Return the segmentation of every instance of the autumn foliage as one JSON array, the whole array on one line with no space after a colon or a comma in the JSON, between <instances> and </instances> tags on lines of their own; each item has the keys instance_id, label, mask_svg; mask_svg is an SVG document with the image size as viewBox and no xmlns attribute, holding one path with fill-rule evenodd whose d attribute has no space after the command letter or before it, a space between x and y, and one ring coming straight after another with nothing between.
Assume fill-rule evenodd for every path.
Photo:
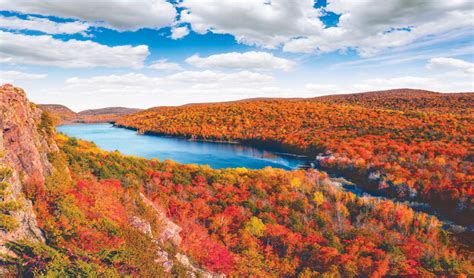
<instances>
[{"instance_id":1,"label":"autumn foliage","mask_svg":"<svg viewBox=\"0 0 474 278\"><path fill-rule=\"evenodd\" d=\"M106 267L123 274L132 273L143 275L148 267L135 264L131 257L120 261L121 255L110 262L97 254L128 253L129 242L137 239L126 236L127 215L140 211L132 205L135 196L140 192L167 211L167 215L183 229L181 250L203 268L232 276L273 277L289 276L312 277L319 275L335 275L360 276L452 274L471 273L472 267L469 261L457 252L449 242L450 237L441 227L441 223L434 217L416 212L404 205L369 197L362 198L342 190L323 173L313 170L286 171L278 169L249 170L244 168L216 170L204 167L128 157L116 152L110 153L101 151L92 144L60 136L58 140L64 157L54 160L66 162L74 178L61 186L61 192L44 194L36 193L35 207L39 213L41 225L55 245L86 257L101 267ZM61 208L62 198L66 198L68 208ZM151 253L143 251L138 257Z\"/></svg>"},{"instance_id":2,"label":"autumn foliage","mask_svg":"<svg viewBox=\"0 0 474 278\"><path fill-rule=\"evenodd\" d=\"M312 99L277 100L254 100L224 103L187 105L179 107L159 107L126 117L118 121L118 125L136 129L142 132L171 135L195 139L238 141L249 144L266 146L293 152L304 153L316 158L319 167L353 179L362 181L360 185L377 192L404 200L414 200L426 202L438 207L447 207L472 220L474 189L473 143L474 125L474 94L440 94L423 91L395 91L324 97Z\"/></svg>"},{"instance_id":3,"label":"autumn foliage","mask_svg":"<svg viewBox=\"0 0 474 278\"><path fill-rule=\"evenodd\" d=\"M288 171L270 168L255 170L241 168L216 170L206 166L184 165L170 161L148 160L100 150L94 144L54 133L51 118L41 119L41 127L57 144L60 150L50 150L48 158L52 170L43 176L22 180L22 196L31 201L45 241L21 241L5 243L10 255L0 254L0 265L23 277L188 277L190 266L230 277L392 277L474 276L471 254L458 246L436 217L415 211L404 204L385 199L359 196L341 189L341 185L325 173L315 169ZM378 188L392 192L401 198L419 199L457 205L460 211L472 208L472 108L454 101L465 113L448 113L441 109L437 112L437 101L445 106L442 95L430 101L432 108L423 111L415 109L412 104L400 104L396 110L387 110L383 105L373 110L366 100L333 103L320 100L267 100L154 109L124 119L123 123L141 130L203 139L238 140L255 144L259 143L320 156L319 166L376 180ZM0 165L0 180L1 232L16 229L11 216L23 210L9 201L11 186L8 181L12 173L6 165ZM179 243L162 239L161 235L170 224L178 230ZM463 95L462 103L472 101L471 95ZM178 258L188 259L188 265Z\"/></svg>"}]
</instances>

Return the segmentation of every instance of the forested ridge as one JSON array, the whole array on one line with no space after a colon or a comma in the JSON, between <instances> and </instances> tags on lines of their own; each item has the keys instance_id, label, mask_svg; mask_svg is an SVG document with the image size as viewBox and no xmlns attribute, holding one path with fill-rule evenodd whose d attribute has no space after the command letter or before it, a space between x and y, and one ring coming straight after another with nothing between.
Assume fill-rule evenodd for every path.
<instances>
[{"instance_id":1,"label":"forested ridge","mask_svg":"<svg viewBox=\"0 0 474 278\"><path fill-rule=\"evenodd\" d=\"M438 93L424 90L402 89L395 89L394 90L367 92L369 93L345 94L323 96L314 98L315 101L331 104L344 104L357 105L369 108L379 108L391 110L411 111L413 110L440 113L449 113L458 114L471 113L474 105L474 101L471 93Z\"/></svg>"},{"instance_id":2,"label":"forested ridge","mask_svg":"<svg viewBox=\"0 0 474 278\"><path fill-rule=\"evenodd\" d=\"M464 217L464 222L472 224L474 166L473 168L474 94L442 94L423 91L406 91L398 91L323 97L312 99L273 100L269 99L222 103L200 104L177 107L158 107L120 119L116 125L137 129L141 132L179 136L196 139L237 141L257 145L276 147L287 151L305 153L317 158L316 162L324 169L348 176L362 177L368 189L402 200L415 200L429 203L434 206L448 210Z\"/></svg>"},{"instance_id":3,"label":"forested ridge","mask_svg":"<svg viewBox=\"0 0 474 278\"><path fill-rule=\"evenodd\" d=\"M92 109L81 111L77 113L73 111L67 107L63 105L53 104L39 104L39 108L50 113L50 114L54 119L57 124L85 123L92 123L113 122L120 117L141 111L141 109L128 108L120 107L110 107L98 109Z\"/></svg>"},{"instance_id":4,"label":"forested ridge","mask_svg":"<svg viewBox=\"0 0 474 278\"><path fill-rule=\"evenodd\" d=\"M151 223L153 234L163 228L162 223L154 221L152 214L140 199L140 193L164 210L171 219L182 228L180 249L197 265L215 273L261 277L278 277L285 276L314 277L320 275L370 276L377 277L388 275L448 275L473 273L472 265L468 258L457 252L447 233L436 218L423 213L417 213L405 205L368 197L362 198L342 190L324 173L313 170L286 171L277 169L250 170L242 168L218 170L194 165L181 165L171 161L148 160L125 156L117 152L105 152L90 143L58 135L56 139L61 151L50 158L57 170L66 165L72 175L72 180L68 180L65 170L56 172L48 179L44 188L38 187L32 182L25 188L25 195L32 200L42 229L47 239L48 246L21 244L10 247L21 254L21 263L28 272L39 274L62 273L105 273L109 275L167 275L162 266L155 263L156 248L149 239L130 225L130 217L137 215ZM177 247L165 241L162 248L171 254ZM185 273L176 265L170 272L179 276Z\"/></svg>"}]
</instances>

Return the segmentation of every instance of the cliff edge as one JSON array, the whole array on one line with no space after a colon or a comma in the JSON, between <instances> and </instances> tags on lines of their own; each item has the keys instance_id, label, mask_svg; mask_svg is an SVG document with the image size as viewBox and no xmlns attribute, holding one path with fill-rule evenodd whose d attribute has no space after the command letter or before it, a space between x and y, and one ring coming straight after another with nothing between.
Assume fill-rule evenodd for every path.
<instances>
[{"instance_id":1,"label":"cliff edge","mask_svg":"<svg viewBox=\"0 0 474 278\"><path fill-rule=\"evenodd\" d=\"M9 85L3 85L0 90L0 167L5 172L2 178L5 191L0 200L12 211L5 210L1 213L5 215L4 222L10 220L15 223L8 229L4 228L0 229L0 252L7 251L2 247L6 242L15 240L44 241L44 238L37 224L31 201L26 199L22 193L25 185L29 183L36 183L44 186L45 177L52 171L52 167L48 160L48 153L59 151L52 137L52 131L48 125L49 117L33 104L29 102L24 91Z\"/></svg>"}]
</instances>

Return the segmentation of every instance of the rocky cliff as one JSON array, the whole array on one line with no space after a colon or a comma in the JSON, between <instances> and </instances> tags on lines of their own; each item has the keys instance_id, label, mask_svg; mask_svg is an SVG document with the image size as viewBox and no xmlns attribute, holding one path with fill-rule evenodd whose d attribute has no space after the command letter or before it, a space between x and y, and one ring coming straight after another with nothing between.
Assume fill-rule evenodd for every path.
<instances>
[{"instance_id":1,"label":"rocky cliff","mask_svg":"<svg viewBox=\"0 0 474 278\"><path fill-rule=\"evenodd\" d=\"M51 132L47 125L48 118L33 104L28 101L23 90L5 84L0 89L0 168L12 170L10 174L3 179L9 184L8 193L3 196L1 202L15 202L19 208L5 213L14 218L16 223L16 228L8 230L0 229L0 252L4 243L8 241L25 239L32 241L45 241L37 225L31 201L27 200L22 193L25 184L32 183L44 184L45 176L52 171L52 167L48 160L48 153L58 151L57 147L51 137Z\"/></svg>"},{"instance_id":2,"label":"rocky cliff","mask_svg":"<svg viewBox=\"0 0 474 278\"><path fill-rule=\"evenodd\" d=\"M95 245L92 237L100 233L91 225L84 224L85 211L78 206L77 193L86 194L79 185L75 189L67 188L68 184L78 180L73 179L75 173L67 165L59 163L54 159L64 154L64 150L60 149L55 141L54 120L49 115L34 104L29 102L24 91L9 85L0 86L0 262L0 277L15 277L19 273L29 273L28 268L21 260L29 256L33 256L33 264L46 274L51 268L63 265L62 272L72 267L77 267L54 249L58 244L54 244L51 235L61 234L63 225L76 228L74 236L70 239L81 243L73 246L82 246L87 250ZM130 203L143 202L144 206L139 214L133 207L126 213L125 220L114 216L114 223L125 223L146 236L139 244L143 244L143 252L153 252L153 264L160 267L168 275L176 274L179 268L183 270L182 274L188 277L224 277L223 275L210 272L200 268L186 255L179 252L182 239L180 233L182 229L165 215L163 210L140 193L138 199ZM33 250L35 246L43 250L49 250L57 260L55 265L43 265L37 262L45 259L44 264L51 259L41 257L47 253L36 254ZM152 231L151 224L142 216L149 210L152 220L159 223L159 230ZM72 207L73 212L66 217L61 209L66 210L61 204L62 200L68 199L66 207ZM120 200L129 198L125 195L117 195L117 202L112 203L121 206ZM64 215L60 223L49 211ZM33 246L31 250L11 248L17 244L21 246ZM62 189L55 191L57 195L47 193L51 186ZM86 187L91 192L101 192L98 188ZM40 202L46 195L51 198L45 203ZM88 270L96 276L100 269ZM104 186L103 184L91 182L91 186ZM172 251L164 249L164 246L173 246ZM51 226L37 225L49 221ZM101 214L97 211L91 211L97 217ZM84 269L77 270L73 273L83 273ZM102 218L106 223L113 223L108 219ZM28 198L35 200L34 207ZM41 220L37 222L35 211ZM62 184L64 178L70 181ZM55 179L60 174L63 179ZM124 191L118 189L113 194ZM58 270L51 269L51 274ZM140 273L131 271L123 273ZM106 209L117 209L112 206ZM81 231L84 236L80 239ZM18 264L24 266L17 268ZM85 197L81 195L83 202ZM117 225L115 229L121 229ZM122 232L128 229L123 228ZM33 188L37 191L29 190Z\"/></svg>"},{"instance_id":3,"label":"rocky cliff","mask_svg":"<svg viewBox=\"0 0 474 278\"><path fill-rule=\"evenodd\" d=\"M157 246L158 250L155 255L156 255L155 263L162 265L166 273L170 273L175 263L176 262L185 268L187 277L221 278L226 276L220 273L213 273L199 267L192 263L187 255L178 252L173 256L164 250L160 248L160 245L170 243L179 249L182 242L180 233L183 229L166 216L165 212L154 203L141 193L140 194L140 198L146 206L152 209L153 214L161 225L161 232L157 235L153 235L150 223L145 220L138 217L132 217L130 220L130 225L136 228L142 233L147 235Z\"/></svg>"}]
</instances>

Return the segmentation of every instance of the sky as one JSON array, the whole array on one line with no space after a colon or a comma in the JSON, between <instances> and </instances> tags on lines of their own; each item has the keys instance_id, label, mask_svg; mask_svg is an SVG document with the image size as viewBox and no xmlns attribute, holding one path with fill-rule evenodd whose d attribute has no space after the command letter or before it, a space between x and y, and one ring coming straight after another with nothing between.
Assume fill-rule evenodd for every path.
<instances>
[{"instance_id":1,"label":"sky","mask_svg":"<svg viewBox=\"0 0 474 278\"><path fill-rule=\"evenodd\" d=\"M197 0L86 0L82 1L68 0L0 0L0 83L9 83L24 88L32 102L63 104L76 111L113 106L144 108L191 103L223 101L259 97L312 97L329 94L350 93L398 88L414 88L445 92L474 92L474 0Z\"/></svg>"}]
</instances>

